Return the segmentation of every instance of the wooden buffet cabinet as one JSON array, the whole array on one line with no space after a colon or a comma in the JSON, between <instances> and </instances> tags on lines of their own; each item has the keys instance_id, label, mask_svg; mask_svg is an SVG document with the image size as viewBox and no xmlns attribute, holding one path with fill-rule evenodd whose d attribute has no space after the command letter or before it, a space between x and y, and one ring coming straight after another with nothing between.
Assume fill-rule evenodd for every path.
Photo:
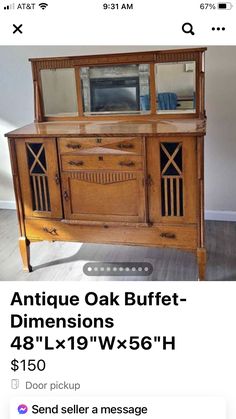
<instances>
[{"instance_id":1,"label":"wooden buffet cabinet","mask_svg":"<svg viewBox=\"0 0 236 419\"><path fill-rule=\"evenodd\" d=\"M7 134L9 143L20 230L19 241L24 270L31 271L30 258L30 243L43 240L56 241L71 241L166 247L196 251L199 269L199 279L205 279L206 254L204 236L204 149L205 121L204 98L204 48L176 50L89 56L32 59L35 112L35 122Z\"/></svg>"}]
</instances>

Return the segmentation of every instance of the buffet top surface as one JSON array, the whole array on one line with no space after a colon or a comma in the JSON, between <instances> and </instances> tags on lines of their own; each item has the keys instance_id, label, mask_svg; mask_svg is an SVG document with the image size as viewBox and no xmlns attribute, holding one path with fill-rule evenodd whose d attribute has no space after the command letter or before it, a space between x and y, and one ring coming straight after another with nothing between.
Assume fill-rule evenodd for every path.
<instances>
[{"instance_id":1,"label":"buffet top surface","mask_svg":"<svg viewBox=\"0 0 236 419\"><path fill-rule=\"evenodd\" d=\"M171 119L140 121L88 121L71 121L49 122L33 123L5 134L9 138L56 137L70 137L103 136L173 136L177 135L194 136L201 136L205 134L206 128L206 123L205 119L196 119Z\"/></svg>"}]
</instances>

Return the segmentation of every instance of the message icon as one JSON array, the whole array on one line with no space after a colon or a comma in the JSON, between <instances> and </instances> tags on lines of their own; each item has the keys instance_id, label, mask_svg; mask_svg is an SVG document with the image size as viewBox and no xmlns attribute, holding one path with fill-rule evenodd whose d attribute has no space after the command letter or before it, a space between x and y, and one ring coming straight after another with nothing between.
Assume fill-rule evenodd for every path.
<instances>
[{"instance_id":1,"label":"message icon","mask_svg":"<svg viewBox=\"0 0 236 419\"><path fill-rule=\"evenodd\" d=\"M28 407L26 405L22 404L18 406L18 413L21 414L26 414L28 411Z\"/></svg>"}]
</instances>

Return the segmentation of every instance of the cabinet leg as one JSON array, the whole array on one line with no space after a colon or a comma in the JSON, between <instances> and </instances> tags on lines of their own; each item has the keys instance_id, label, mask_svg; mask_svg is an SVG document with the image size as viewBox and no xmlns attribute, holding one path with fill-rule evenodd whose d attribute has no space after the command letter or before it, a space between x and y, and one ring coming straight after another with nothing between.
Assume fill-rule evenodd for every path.
<instances>
[{"instance_id":1,"label":"cabinet leg","mask_svg":"<svg viewBox=\"0 0 236 419\"><path fill-rule=\"evenodd\" d=\"M198 248L197 251L198 270L198 276L199 280L204 280L205 278L206 266L207 256L206 249L204 248Z\"/></svg>"},{"instance_id":2,"label":"cabinet leg","mask_svg":"<svg viewBox=\"0 0 236 419\"><path fill-rule=\"evenodd\" d=\"M23 270L28 272L32 272L32 267L30 264L30 244L29 240L25 237L20 237L19 240L19 246L23 264Z\"/></svg>"}]
</instances>

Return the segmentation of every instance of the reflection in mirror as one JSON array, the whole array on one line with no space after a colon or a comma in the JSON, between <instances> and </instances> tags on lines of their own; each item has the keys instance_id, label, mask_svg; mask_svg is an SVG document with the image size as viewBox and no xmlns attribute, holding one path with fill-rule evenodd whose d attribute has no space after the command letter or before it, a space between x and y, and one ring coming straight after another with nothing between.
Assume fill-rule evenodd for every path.
<instances>
[{"instance_id":1,"label":"reflection in mirror","mask_svg":"<svg viewBox=\"0 0 236 419\"><path fill-rule=\"evenodd\" d=\"M82 67L80 71L82 84L83 100L84 114L109 114L113 113L132 114L144 114L150 112L149 75L150 77L150 66L146 64L125 65L92 67Z\"/></svg>"},{"instance_id":2,"label":"reflection in mirror","mask_svg":"<svg viewBox=\"0 0 236 419\"><path fill-rule=\"evenodd\" d=\"M196 75L195 60L190 62L162 63L155 65L156 86L157 92L156 91L157 111L159 114L163 113L192 113L196 112Z\"/></svg>"},{"instance_id":3,"label":"reflection in mirror","mask_svg":"<svg viewBox=\"0 0 236 419\"><path fill-rule=\"evenodd\" d=\"M44 111L44 116L74 116L78 115L77 95L76 91L75 70L72 68L65 68L63 69L57 69L41 70L41 76L43 97Z\"/></svg>"}]
</instances>

